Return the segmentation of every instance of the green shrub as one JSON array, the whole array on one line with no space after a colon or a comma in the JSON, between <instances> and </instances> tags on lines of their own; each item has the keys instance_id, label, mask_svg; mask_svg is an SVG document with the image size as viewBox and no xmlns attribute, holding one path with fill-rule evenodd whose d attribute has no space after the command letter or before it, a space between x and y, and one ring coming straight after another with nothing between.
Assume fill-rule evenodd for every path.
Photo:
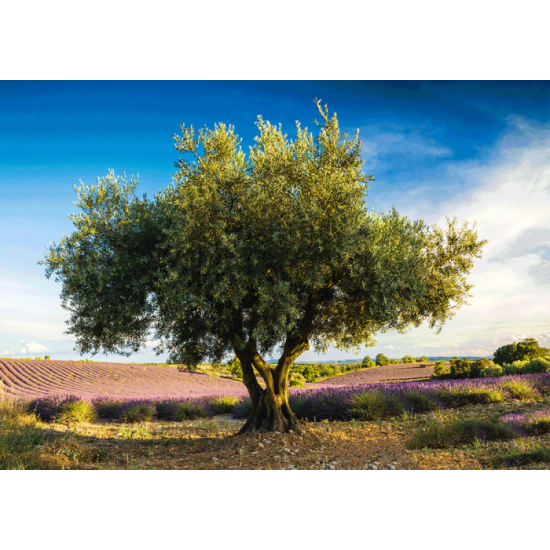
<instances>
[{"instance_id":1,"label":"green shrub","mask_svg":"<svg viewBox=\"0 0 550 550\"><path fill-rule=\"evenodd\" d=\"M500 390L496 389L472 388L450 388L441 394L441 398L452 407L458 407L470 404L478 404L499 403L504 401L504 396Z\"/></svg>"},{"instance_id":2,"label":"green shrub","mask_svg":"<svg viewBox=\"0 0 550 550\"><path fill-rule=\"evenodd\" d=\"M416 362L414 357L410 355L405 355L402 360L403 364L414 363Z\"/></svg>"},{"instance_id":3,"label":"green shrub","mask_svg":"<svg viewBox=\"0 0 550 550\"><path fill-rule=\"evenodd\" d=\"M415 413L422 413L432 411L440 408L442 406L424 392L415 390L410 391L406 392L404 396L406 401L410 403Z\"/></svg>"},{"instance_id":4,"label":"green shrub","mask_svg":"<svg viewBox=\"0 0 550 550\"><path fill-rule=\"evenodd\" d=\"M400 360L394 359L390 359L389 362L389 364L402 364L402 361Z\"/></svg>"},{"instance_id":5,"label":"green shrub","mask_svg":"<svg viewBox=\"0 0 550 550\"><path fill-rule=\"evenodd\" d=\"M351 405L351 413L353 417L365 420L375 420L397 416L401 416L404 412L402 404L395 398L378 391L373 392L362 392L355 395L352 400Z\"/></svg>"},{"instance_id":6,"label":"green shrub","mask_svg":"<svg viewBox=\"0 0 550 550\"><path fill-rule=\"evenodd\" d=\"M47 355L43 358L46 360L50 360L50 356L48 355Z\"/></svg>"},{"instance_id":7,"label":"green shrub","mask_svg":"<svg viewBox=\"0 0 550 550\"><path fill-rule=\"evenodd\" d=\"M370 356L367 355L363 358L362 363L364 365L369 365L371 363L371 359Z\"/></svg>"},{"instance_id":8,"label":"green shrub","mask_svg":"<svg viewBox=\"0 0 550 550\"><path fill-rule=\"evenodd\" d=\"M470 365L470 378L481 378L481 371L494 363L486 358L481 358L483 359L473 361Z\"/></svg>"},{"instance_id":9,"label":"green shrub","mask_svg":"<svg viewBox=\"0 0 550 550\"><path fill-rule=\"evenodd\" d=\"M524 453L517 453L493 459L493 464L498 466L504 464L508 466L517 467L526 466L526 465L542 463L550 463L550 449L546 448L542 448Z\"/></svg>"},{"instance_id":10,"label":"green shrub","mask_svg":"<svg viewBox=\"0 0 550 550\"><path fill-rule=\"evenodd\" d=\"M518 437L518 433L511 427L503 423L478 420L470 420L466 421L459 421L448 424L442 424L434 422L416 432L407 444L407 449L438 448L446 448L472 444L477 440L487 441L500 440L508 440Z\"/></svg>"},{"instance_id":11,"label":"green shrub","mask_svg":"<svg viewBox=\"0 0 550 550\"><path fill-rule=\"evenodd\" d=\"M446 366L444 361L441 360L436 362L434 370L434 376L439 377L446 376L450 375L450 368Z\"/></svg>"},{"instance_id":12,"label":"green shrub","mask_svg":"<svg viewBox=\"0 0 550 550\"><path fill-rule=\"evenodd\" d=\"M376 365L381 366L383 366L388 365L389 361L389 360L383 353L379 353L376 357Z\"/></svg>"},{"instance_id":13,"label":"green shrub","mask_svg":"<svg viewBox=\"0 0 550 550\"><path fill-rule=\"evenodd\" d=\"M306 381L305 377L301 374L297 373L291 373L289 379L289 386L292 387L304 387Z\"/></svg>"},{"instance_id":14,"label":"green shrub","mask_svg":"<svg viewBox=\"0 0 550 550\"><path fill-rule=\"evenodd\" d=\"M235 376L241 379L243 375L240 361L235 355L232 360L227 363L227 365L229 368L231 375Z\"/></svg>"},{"instance_id":15,"label":"green shrub","mask_svg":"<svg viewBox=\"0 0 550 550\"><path fill-rule=\"evenodd\" d=\"M550 372L550 361L543 357L539 357L529 361L528 363L524 365L524 372L533 374L540 373L546 373Z\"/></svg>"},{"instance_id":16,"label":"green shrub","mask_svg":"<svg viewBox=\"0 0 550 550\"><path fill-rule=\"evenodd\" d=\"M122 420L127 423L131 423L151 421L153 420L156 414L156 410L154 405L146 404L136 404L127 408L122 414Z\"/></svg>"},{"instance_id":17,"label":"green shrub","mask_svg":"<svg viewBox=\"0 0 550 550\"><path fill-rule=\"evenodd\" d=\"M513 365L505 364L502 367L504 376L514 375L518 375L518 368L512 364Z\"/></svg>"},{"instance_id":18,"label":"green shrub","mask_svg":"<svg viewBox=\"0 0 550 550\"><path fill-rule=\"evenodd\" d=\"M316 381L319 377L319 376L316 369L312 366L307 366L302 373L306 381L312 383Z\"/></svg>"},{"instance_id":19,"label":"green shrub","mask_svg":"<svg viewBox=\"0 0 550 550\"><path fill-rule=\"evenodd\" d=\"M198 418L204 418L208 417L208 413L201 405L193 403L186 402L182 402L178 404L176 411L175 416L176 421L191 420Z\"/></svg>"},{"instance_id":20,"label":"green shrub","mask_svg":"<svg viewBox=\"0 0 550 550\"><path fill-rule=\"evenodd\" d=\"M464 379L470 377L471 363L468 359L464 359L452 360L451 363L451 377L454 379Z\"/></svg>"},{"instance_id":21,"label":"green shrub","mask_svg":"<svg viewBox=\"0 0 550 550\"><path fill-rule=\"evenodd\" d=\"M415 362L421 363L422 362L430 362L430 359L428 357L424 356L417 358Z\"/></svg>"},{"instance_id":22,"label":"green shrub","mask_svg":"<svg viewBox=\"0 0 550 550\"><path fill-rule=\"evenodd\" d=\"M507 393L514 399L523 400L535 399L539 397L539 393L527 382L522 380L509 380L502 384L501 388Z\"/></svg>"},{"instance_id":23,"label":"green shrub","mask_svg":"<svg viewBox=\"0 0 550 550\"><path fill-rule=\"evenodd\" d=\"M490 365L484 369L480 372L480 376L485 378L494 377L499 377L504 375L503 369L501 366L493 364L494 365Z\"/></svg>"},{"instance_id":24,"label":"green shrub","mask_svg":"<svg viewBox=\"0 0 550 550\"><path fill-rule=\"evenodd\" d=\"M238 400L238 397L228 396L224 396L216 399L211 403L212 410L215 415L223 414L227 414L232 412L234 407Z\"/></svg>"},{"instance_id":25,"label":"green shrub","mask_svg":"<svg viewBox=\"0 0 550 550\"><path fill-rule=\"evenodd\" d=\"M83 400L64 403L56 419L59 422L65 423L80 422L84 422L91 423L95 421L97 417L97 412L93 404Z\"/></svg>"}]
</instances>

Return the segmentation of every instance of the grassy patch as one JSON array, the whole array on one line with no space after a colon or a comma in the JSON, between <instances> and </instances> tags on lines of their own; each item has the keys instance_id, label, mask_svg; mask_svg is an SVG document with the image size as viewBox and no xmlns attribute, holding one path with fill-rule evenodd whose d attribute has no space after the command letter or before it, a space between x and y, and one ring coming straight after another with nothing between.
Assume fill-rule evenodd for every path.
<instances>
[{"instance_id":1,"label":"grassy patch","mask_svg":"<svg viewBox=\"0 0 550 550\"><path fill-rule=\"evenodd\" d=\"M542 463L550 463L550 449L546 448L540 448L529 452L521 453L516 453L494 458L492 462L494 466L498 467L499 466L518 467Z\"/></svg>"},{"instance_id":2,"label":"grassy patch","mask_svg":"<svg viewBox=\"0 0 550 550\"><path fill-rule=\"evenodd\" d=\"M393 417L402 415L404 411L403 405L396 399L381 392L376 391L374 392L364 392L356 394L352 399L351 406L352 416L360 419L370 421Z\"/></svg>"},{"instance_id":3,"label":"grassy patch","mask_svg":"<svg viewBox=\"0 0 550 550\"><path fill-rule=\"evenodd\" d=\"M482 420L468 420L464 421L457 421L446 424L442 424L435 422L430 423L416 432L407 444L407 449L421 449L426 448L441 449L466 445L471 445L478 441L510 440L518 437L517 431L505 424Z\"/></svg>"}]
</instances>

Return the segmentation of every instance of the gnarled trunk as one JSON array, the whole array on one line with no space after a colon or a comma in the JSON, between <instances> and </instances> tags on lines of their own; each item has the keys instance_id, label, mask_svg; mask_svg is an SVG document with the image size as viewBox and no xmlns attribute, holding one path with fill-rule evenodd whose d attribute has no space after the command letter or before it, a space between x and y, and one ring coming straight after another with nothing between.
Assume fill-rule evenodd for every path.
<instances>
[{"instance_id":1,"label":"gnarled trunk","mask_svg":"<svg viewBox=\"0 0 550 550\"><path fill-rule=\"evenodd\" d=\"M291 429L299 431L299 422L289 406L288 377L292 364L297 356L308 347L307 342L288 342L284 352L275 369L272 368L260 358L257 352L249 353L242 350L236 350L236 354L240 361L243 374L243 382L248 390L252 404L252 412L245 424L238 433L238 435L255 431L274 431L285 432ZM258 382L254 373L253 364L257 368L265 382L266 387L262 388Z\"/></svg>"},{"instance_id":2,"label":"gnarled trunk","mask_svg":"<svg viewBox=\"0 0 550 550\"><path fill-rule=\"evenodd\" d=\"M241 434L256 431L266 432L271 431L285 432L291 429L295 430L299 430L299 422L289 406L288 399L288 389L277 394L272 388L266 387L265 389L260 387L260 391L254 391L254 400L251 394L252 406L252 411L250 416L239 432Z\"/></svg>"}]
</instances>

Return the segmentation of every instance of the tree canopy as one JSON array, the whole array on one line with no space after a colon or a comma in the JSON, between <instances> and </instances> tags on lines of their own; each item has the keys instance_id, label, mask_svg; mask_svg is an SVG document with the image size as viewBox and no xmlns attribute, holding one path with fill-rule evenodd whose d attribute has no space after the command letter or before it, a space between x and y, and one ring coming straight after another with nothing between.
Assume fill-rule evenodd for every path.
<instances>
[{"instance_id":1,"label":"tree canopy","mask_svg":"<svg viewBox=\"0 0 550 550\"><path fill-rule=\"evenodd\" d=\"M550 350L546 348L541 347L536 339L532 338L525 338L525 339L516 343L516 342L500 347L494 352L494 363L499 365L512 364L516 361L522 361L544 356L548 354Z\"/></svg>"},{"instance_id":2,"label":"tree canopy","mask_svg":"<svg viewBox=\"0 0 550 550\"><path fill-rule=\"evenodd\" d=\"M445 228L426 226L422 220L411 221L393 209L387 213L368 211L365 200L368 184L374 177L362 174L361 143L358 134L351 138L340 131L337 117L317 103L321 119L316 136L296 124L296 139L290 140L279 128L258 117L258 136L246 156L233 127L222 124L199 130L181 124L181 134L174 136L176 149L183 156L175 162L174 182L151 199L136 197L137 180L109 174L95 185L77 187L79 216L71 216L76 231L50 246L45 258L46 275L62 283L61 303L70 313L68 333L74 335L79 352L131 354L155 336L157 353L169 352L169 361L194 366L207 360L217 362L234 353L241 363L243 379L253 401L253 413L245 428L286 429L297 424L288 404L287 378L294 359L310 348L323 354L331 346L350 351L374 344L376 332L402 331L425 322L437 332L467 300L471 286L465 280L486 241L479 240L474 227L448 220ZM265 356L278 353L280 358L274 366L267 364ZM268 386L262 389L254 375L256 368Z\"/></svg>"}]
</instances>

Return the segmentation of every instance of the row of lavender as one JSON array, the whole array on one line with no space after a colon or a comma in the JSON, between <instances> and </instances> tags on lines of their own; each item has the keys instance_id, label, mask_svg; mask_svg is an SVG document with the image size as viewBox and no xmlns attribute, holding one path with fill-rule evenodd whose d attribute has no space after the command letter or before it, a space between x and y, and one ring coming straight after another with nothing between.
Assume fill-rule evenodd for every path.
<instances>
[{"instance_id":1,"label":"row of lavender","mask_svg":"<svg viewBox=\"0 0 550 550\"><path fill-rule=\"evenodd\" d=\"M486 379L387 383L315 389L290 389L290 406L298 417L313 420L347 420L354 418L373 420L402 415L403 413L416 414L438 409L458 407L474 403L496 403L511 400L539 399L543 396L550 395L550 373ZM99 418L130 421L129 411L145 411L142 415L134 413L133 418L146 419L182 420L231 412L235 418L246 418L252 409L248 398L225 394L216 394L197 397L151 397L138 399L132 398L57 396L38 398L28 402L29 408L46 421L54 419L67 404L85 401L90 404Z\"/></svg>"}]
</instances>

